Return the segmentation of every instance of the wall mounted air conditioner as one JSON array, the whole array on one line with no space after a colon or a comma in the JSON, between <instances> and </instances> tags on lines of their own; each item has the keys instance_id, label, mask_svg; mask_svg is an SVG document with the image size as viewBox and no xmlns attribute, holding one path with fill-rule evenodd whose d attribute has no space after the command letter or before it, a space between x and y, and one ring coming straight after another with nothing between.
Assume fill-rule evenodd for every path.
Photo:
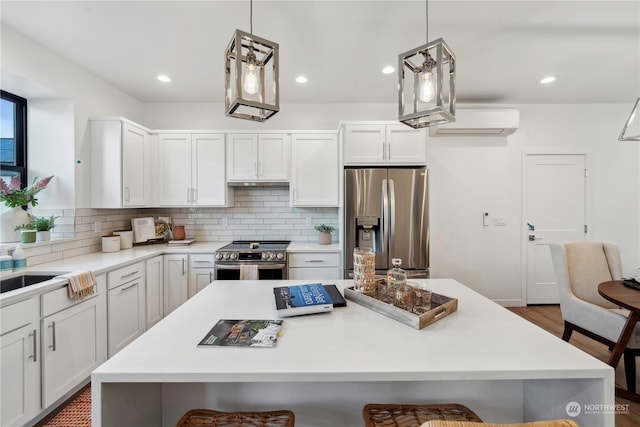
<instances>
[{"instance_id":1,"label":"wall mounted air conditioner","mask_svg":"<svg viewBox=\"0 0 640 427\"><path fill-rule=\"evenodd\" d=\"M505 136L513 134L518 128L519 122L519 110L511 108L480 108L476 109L456 109L456 122L433 126L429 127L429 135L432 137L488 137Z\"/></svg>"}]
</instances>

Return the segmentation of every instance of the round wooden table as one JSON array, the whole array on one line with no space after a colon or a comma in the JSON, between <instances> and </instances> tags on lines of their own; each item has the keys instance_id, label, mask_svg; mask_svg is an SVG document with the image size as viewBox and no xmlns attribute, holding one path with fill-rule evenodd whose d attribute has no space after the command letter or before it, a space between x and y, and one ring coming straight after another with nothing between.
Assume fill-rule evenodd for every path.
<instances>
[{"instance_id":1,"label":"round wooden table","mask_svg":"<svg viewBox=\"0 0 640 427\"><path fill-rule=\"evenodd\" d=\"M615 304L630 311L625 325L615 345L608 361L609 365L615 368L617 365L635 328L636 324L640 319L640 290L630 288L624 285L622 280L602 282L598 287L598 291L601 296ZM616 387L616 394L622 397L636 402L640 402L640 395L636 393Z\"/></svg>"}]
</instances>

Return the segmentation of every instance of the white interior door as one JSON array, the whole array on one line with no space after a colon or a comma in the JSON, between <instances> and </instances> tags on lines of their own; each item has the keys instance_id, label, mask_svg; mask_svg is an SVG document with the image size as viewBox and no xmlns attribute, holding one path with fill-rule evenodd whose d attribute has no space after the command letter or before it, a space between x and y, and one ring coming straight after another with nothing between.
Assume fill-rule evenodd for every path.
<instances>
[{"instance_id":1,"label":"white interior door","mask_svg":"<svg viewBox=\"0 0 640 427\"><path fill-rule=\"evenodd\" d=\"M548 245L553 242L584 241L586 234L586 156L581 154L574 155L552 154L527 154L525 161L524 186L524 216L527 232L524 236L526 240L526 304L554 304L559 302L555 276Z\"/></svg>"}]
</instances>

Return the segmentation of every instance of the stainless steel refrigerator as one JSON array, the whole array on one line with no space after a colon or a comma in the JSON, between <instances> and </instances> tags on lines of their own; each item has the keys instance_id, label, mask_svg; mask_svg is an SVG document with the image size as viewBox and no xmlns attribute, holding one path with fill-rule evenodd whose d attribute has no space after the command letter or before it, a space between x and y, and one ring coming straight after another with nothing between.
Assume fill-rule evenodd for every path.
<instances>
[{"instance_id":1,"label":"stainless steel refrigerator","mask_svg":"<svg viewBox=\"0 0 640 427\"><path fill-rule=\"evenodd\" d=\"M344 185L345 239L344 266L346 279L351 278L353 271L353 248L358 247L371 247L375 253L376 275L384 275L391 266L391 258L402 258L402 269L407 270L408 276L416 278L429 277L429 222L428 199L428 170L422 166L418 168L345 168Z\"/></svg>"}]
</instances>

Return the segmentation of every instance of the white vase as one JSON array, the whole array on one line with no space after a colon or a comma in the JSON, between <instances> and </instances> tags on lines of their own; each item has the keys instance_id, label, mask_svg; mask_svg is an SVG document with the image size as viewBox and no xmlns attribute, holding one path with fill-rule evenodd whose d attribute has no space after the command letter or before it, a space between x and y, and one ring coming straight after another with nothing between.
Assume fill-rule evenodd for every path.
<instances>
[{"instance_id":1,"label":"white vase","mask_svg":"<svg viewBox=\"0 0 640 427\"><path fill-rule=\"evenodd\" d=\"M47 230L48 231L37 231L36 236L36 242L39 242L50 241L50 234L51 232Z\"/></svg>"},{"instance_id":2,"label":"white vase","mask_svg":"<svg viewBox=\"0 0 640 427\"><path fill-rule=\"evenodd\" d=\"M15 231L15 227L25 224L30 222L29 214L20 207L14 207L6 210L0 214L1 225L0 234L0 242L6 243L7 242L16 242L21 241L21 230Z\"/></svg>"}]
</instances>

